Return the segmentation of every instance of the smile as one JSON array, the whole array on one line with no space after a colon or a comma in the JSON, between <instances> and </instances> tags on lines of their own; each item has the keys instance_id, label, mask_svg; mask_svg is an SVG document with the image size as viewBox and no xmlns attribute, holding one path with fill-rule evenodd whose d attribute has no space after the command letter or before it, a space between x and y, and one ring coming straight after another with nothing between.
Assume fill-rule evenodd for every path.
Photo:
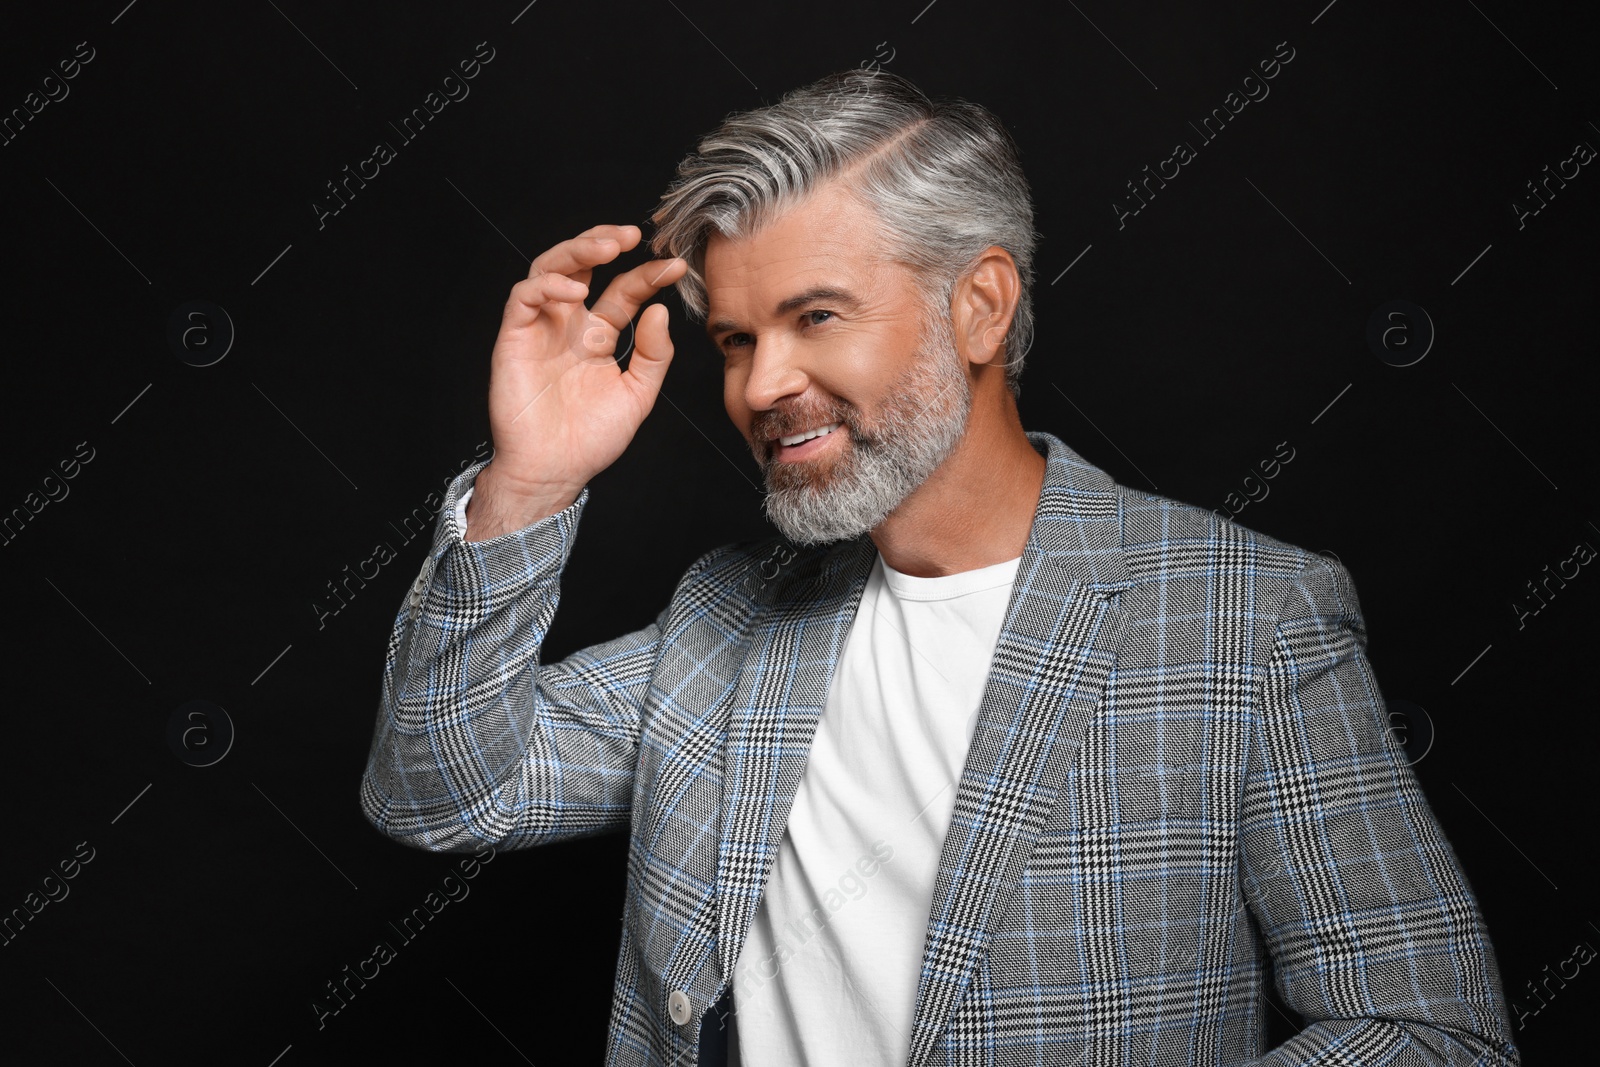
<instances>
[{"instance_id":1,"label":"smile","mask_svg":"<svg viewBox=\"0 0 1600 1067\"><path fill-rule=\"evenodd\" d=\"M842 424L834 423L798 434L777 438L783 446L797 446L807 440L825 435L837 429Z\"/></svg>"},{"instance_id":2,"label":"smile","mask_svg":"<svg viewBox=\"0 0 1600 1067\"><path fill-rule=\"evenodd\" d=\"M776 453L780 461L797 461L806 458L828 447L828 442L837 436L846 436L835 432L840 429L843 423L835 423L797 434L780 437L776 441Z\"/></svg>"}]
</instances>

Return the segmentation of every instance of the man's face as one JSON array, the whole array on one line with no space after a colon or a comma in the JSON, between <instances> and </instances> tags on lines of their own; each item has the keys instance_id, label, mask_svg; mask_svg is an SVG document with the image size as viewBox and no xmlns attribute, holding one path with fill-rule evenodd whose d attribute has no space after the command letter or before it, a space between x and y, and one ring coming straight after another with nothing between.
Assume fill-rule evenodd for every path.
<instances>
[{"instance_id":1,"label":"man's face","mask_svg":"<svg viewBox=\"0 0 1600 1067\"><path fill-rule=\"evenodd\" d=\"M909 269L878 257L880 225L871 211L833 181L752 237L735 242L714 234L706 249L704 272L708 296L707 332L724 358L724 401L730 417L746 439L767 480L766 514L785 535L800 544L853 538L874 528L942 463L963 435L971 402L971 384L951 332L948 309L924 309L924 300ZM829 427L833 431L794 445L781 440Z\"/></svg>"}]
</instances>

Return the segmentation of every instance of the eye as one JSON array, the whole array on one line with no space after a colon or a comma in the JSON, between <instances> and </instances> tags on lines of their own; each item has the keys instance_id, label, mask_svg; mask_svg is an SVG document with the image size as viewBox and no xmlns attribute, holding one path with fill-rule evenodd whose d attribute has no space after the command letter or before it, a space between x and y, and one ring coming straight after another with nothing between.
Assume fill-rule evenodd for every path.
<instances>
[{"instance_id":1,"label":"eye","mask_svg":"<svg viewBox=\"0 0 1600 1067\"><path fill-rule=\"evenodd\" d=\"M730 334L720 342L720 347L727 349L744 347L750 343L750 334L740 332ZM836 313L825 309L815 309L801 313L800 318L805 325L822 325L826 320L819 322L811 317L816 316L825 316L836 317Z\"/></svg>"}]
</instances>

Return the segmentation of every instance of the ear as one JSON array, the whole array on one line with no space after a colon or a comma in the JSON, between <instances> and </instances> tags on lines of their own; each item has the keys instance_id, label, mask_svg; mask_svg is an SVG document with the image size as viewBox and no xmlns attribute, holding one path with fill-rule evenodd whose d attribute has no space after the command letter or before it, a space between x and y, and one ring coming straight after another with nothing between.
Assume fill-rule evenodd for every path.
<instances>
[{"instance_id":1,"label":"ear","mask_svg":"<svg viewBox=\"0 0 1600 1067\"><path fill-rule=\"evenodd\" d=\"M975 364L1004 364L1004 340L1020 297L1020 276L1012 257L1002 246L994 245L984 251L976 264L956 283L952 298L952 324L958 348L964 358Z\"/></svg>"}]
</instances>

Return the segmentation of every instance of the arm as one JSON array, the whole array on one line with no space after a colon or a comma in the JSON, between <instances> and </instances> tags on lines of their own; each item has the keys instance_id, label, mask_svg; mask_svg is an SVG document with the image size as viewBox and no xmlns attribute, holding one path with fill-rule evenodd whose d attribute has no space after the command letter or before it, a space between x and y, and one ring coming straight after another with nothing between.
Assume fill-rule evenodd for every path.
<instances>
[{"instance_id":1,"label":"arm","mask_svg":"<svg viewBox=\"0 0 1600 1067\"><path fill-rule=\"evenodd\" d=\"M1491 943L1470 887L1399 746L1386 727L1385 707L1365 652L1367 635L1350 575L1342 565L1314 556L1296 578L1279 613L1269 664L1261 682L1244 788L1241 859L1245 897L1272 954L1280 994L1309 1026L1260 1061L1262 1065L1379 1063L1518 1065Z\"/></svg>"},{"instance_id":2,"label":"arm","mask_svg":"<svg viewBox=\"0 0 1600 1067\"><path fill-rule=\"evenodd\" d=\"M524 847L625 828L629 819L643 699L653 670L667 611L643 629L575 653L556 664L541 665L540 650L559 601L559 585L588 489L564 509L517 530L481 541L465 541L456 523L457 502L487 461L468 468L452 482L436 523L433 545L416 588L395 620L384 671L380 708L360 792L361 810L376 829L408 845L435 851L469 851L484 841L502 848Z\"/></svg>"},{"instance_id":3,"label":"arm","mask_svg":"<svg viewBox=\"0 0 1600 1067\"><path fill-rule=\"evenodd\" d=\"M627 371L612 358L619 333L648 298L688 270L683 260L652 261L618 275L591 308L584 303L593 269L638 243L639 227L600 225L542 252L511 290L491 358L489 407L495 457L469 467L452 481L439 515L428 559L390 635L378 718L360 791L361 810L378 830L405 843L435 851L463 851L485 842L513 848L615 830L628 823L644 696L655 665L665 613L651 626L545 666L538 659L559 599L559 583L591 479L619 457L652 407L673 353L664 306L644 309ZM457 528L458 504L467 485L475 485L468 531Z\"/></svg>"}]
</instances>

